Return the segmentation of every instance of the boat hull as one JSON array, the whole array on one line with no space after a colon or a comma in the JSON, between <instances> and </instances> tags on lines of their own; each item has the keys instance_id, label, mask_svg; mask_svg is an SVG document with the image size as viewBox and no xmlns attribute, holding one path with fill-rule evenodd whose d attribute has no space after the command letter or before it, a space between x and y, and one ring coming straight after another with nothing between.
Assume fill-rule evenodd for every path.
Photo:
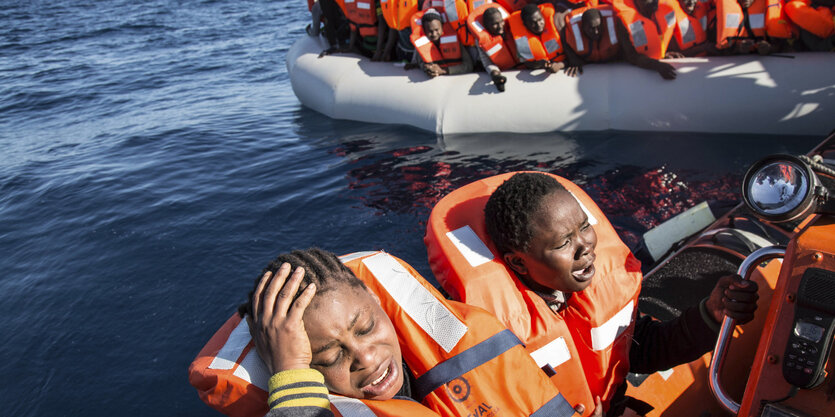
<instances>
[{"instance_id":1,"label":"boat hull","mask_svg":"<svg viewBox=\"0 0 835 417\"><path fill-rule=\"evenodd\" d=\"M835 112L835 58L833 53L808 53L761 57L756 55L668 60L678 69L678 79L671 81L663 80L657 73L621 63L585 66L582 76L571 78L562 73L548 74L543 71L507 71L507 91L499 94L485 72L429 78L419 70L406 70L391 63L373 62L350 53L317 57L326 46L322 39L304 36L287 53L286 62L293 89L302 104L332 118L369 122L408 125L442 134L505 132L599 131L604 130L823 135L831 130Z\"/></svg>"}]
</instances>

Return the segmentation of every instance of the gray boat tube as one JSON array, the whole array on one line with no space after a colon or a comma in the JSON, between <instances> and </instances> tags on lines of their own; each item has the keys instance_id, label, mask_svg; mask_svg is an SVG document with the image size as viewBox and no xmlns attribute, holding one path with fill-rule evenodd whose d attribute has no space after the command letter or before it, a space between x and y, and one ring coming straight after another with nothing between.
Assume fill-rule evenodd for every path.
<instances>
[{"instance_id":1,"label":"gray boat tube","mask_svg":"<svg viewBox=\"0 0 835 417\"><path fill-rule=\"evenodd\" d=\"M667 60L677 68L678 78L671 81L663 80L657 73L622 63L588 65L580 77L572 78L562 73L548 74L543 71L507 71L507 91L499 94L486 73L473 73L429 79L420 69L406 70L392 63L374 62L352 54L337 54L318 58L327 45L323 39L306 36L296 41L287 53L286 63L294 92L303 105L332 118L368 122L409 125L441 134L496 132L528 133L562 131L598 131L603 130L826 135L835 123L835 63L835 54L809 52L783 56L762 56L755 55Z\"/></svg>"}]
</instances>

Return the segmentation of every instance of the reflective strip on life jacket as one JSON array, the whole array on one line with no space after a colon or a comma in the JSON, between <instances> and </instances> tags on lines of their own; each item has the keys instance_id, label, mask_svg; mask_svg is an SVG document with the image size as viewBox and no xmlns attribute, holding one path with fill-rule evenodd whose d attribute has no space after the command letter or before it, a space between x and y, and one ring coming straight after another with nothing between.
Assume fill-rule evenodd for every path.
<instances>
[{"instance_id":1,"label":"reflective strip on life jacket","mask_svg":"<svg viewBox=\"0 0 835 417\"><path fill-rule=\"evenodd\" d=\"M602 325L591 329L592 345L593 350L598 351L606 349L610 347L617 337L621 335L627 328L630 324L634 316L634 303L631 299L628 304L624 307L615 315Z\"/></svg>"},{"instance_id":2,"label":"reflective strip on life jacket","mask_svg":"<svg viewBox=\"0 0 835 417\"><path fill-rule=\"evenodd\" d=\"M756 0L747 8L748 16L748 22L753 33L749 33L743 20L744 16L743 9L736 0L716 0L717 38L717 47L721 49L727 48L734 44L736 40L745 38L752 39L764 38L766 35L766 0ZM774 11L779 14L778 10Z\"/></svg>"},{"instance_id":3,"label":"reflective strip on life jacket","mask_svg":"<svg viewBox=\"0 0 835 417\"><path fill-rule=\"evenodd\" d=\"M462 60L462 49L454 30L449 23L443 23L443 31L444 35L440 38L438 46L431 42L424 34L422 23L422 18L426 10L417 12L412 18L411 23L412 32L410 38L418 54L425 63L436 63L443 67L459 64Z\"/></svg>"},{"instance_id":4,"label":"reflective strip on life jacket","mask_svg":"<svg viewBox=\"0 0 835 417\"><path fill-rule=\"evenodd\" d=\"M555 369L560 365L571 359L571 355L564 337L558 337L544 346L531 353L532 357L541 369L547 365L554 369Z\"/></svg>"},{"instance_id":5,"label":"reflective strip on life jacket","mask_svg":"<svg viewBox=\"0 0 835 417\"><path fill-rule=\"evenodd\" d=\"M606 38L601 35L600 45L593 51L587 51L584 41L585 37L582 31L582 15L593 7L582 7L571 11L566 17L566 24L571 27L571 31L566 31L567 43L580 55L586 60L592 62L602 61L610 59L617 54L619 49L617 37L615 30L614 13L611 5L601 5L593 8L599 10L602 20L601 24L606 28Z\"/></svg>"},{"instance_id":6,"label":"reflective strip on life jacket","mask_svg":"<svg viewBox=\"0 0 835 417\"><path fill-rule=\"evenodd\" d=\"M664 59L670 41L674 35L677 20L676 11L681 9L674 0L659 0L657 9L652 18L647 18L637 11L634 0L622 0L614 3L614 7L617 11L618 16L628 31L633 45L637 52L653 59Z\"/></svg>"},{"instance_id":7,"label":"reflective strip on life jacket","mask_svg":"<svg viewBox=\"0 0 835 417\"><path fill-rule=\"evenodd\" d=\"M517 65L516 54L512 44L506 43L504 36L493 36L483 27L482 22L483 16L486 11L491 8L498 10L507 27L506 21L509 17L509 13L498 3L487 3L472 11L468 16L467 22L470 32L474 35L479 47L486 53L494 65L498 66L502 70L511 69Z\"/></svg>"},{"instance_id":8,"label":"reflective strip on life jacket","mask_svg":"<svg viewBox=\"0 0 835 417\"><path fill-rule=\"evenodd\" d=\"M360 417L377 417L375 413L364 403L357 399L335 395L328 395L328 398L332 406L338 410L343 416Z\"/></svg>"},{"instance_id":9,"label":"reflective strip on life jacket","mask_svg":"<svg viewBox=\"0 0 835 417\"><path fill-rule=\"evenodd\" d=\"M541 35L535 35L526 28L522 20L520 11L513 12L508 19L511 33L514 38L517 54L521 61L535 61L539 60L562 61L565 57L560 44L560 36L557 30L553 19L555 11L552 5L545 3L538 6L542 14L545 21L545 29Z\"/></svg>"},{"instance_id":10,"label":"reflective strip on life jacket","mask_svg":"<svg viewBox=\"0 0 835 417\"><path fill-rule=\"evenodd\" d=\"M401 264L385 253L382 253L363 259L363 263L385 289L391 297L436 343L448 353L455 347L467 331L468 327L454 316L444 305L412 276Z\"/></svg>"}]
</instances>

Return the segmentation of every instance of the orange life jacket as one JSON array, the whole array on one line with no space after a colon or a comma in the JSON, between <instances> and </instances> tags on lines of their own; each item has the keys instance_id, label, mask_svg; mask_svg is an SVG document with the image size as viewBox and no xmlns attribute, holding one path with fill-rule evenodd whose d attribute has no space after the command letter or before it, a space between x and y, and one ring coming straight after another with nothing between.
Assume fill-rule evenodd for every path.
<instances>
[{"instance_id":1,"label":"orange life jacket","mask_svg":"<svg viewBox=\"0 0 835 417\"><path fill-rule=\"evenodd\" d=\"M595 262L596 274L586 289L572 295L559 313L554 313L541 297L524 285L502 260L486 232L483 209L492 192L514 173L483 179L459 188L439 201L433 209L428 222L425 238L430 266L437 279L452 297L466 303L482 307L490 311L522 340L538 365L555 369L552 381L571 404L585 403L587 416L593 411L594 397L600 395L606 408L618 386L623 382L629 368L628 356L641 281L640 264L621 240L596 204L578 186L563 178L553 176L572 193L588 215L598 237Z\"/></svg>"},{"instance_id":2,"label":"orange life jacket","mask_svg":"<svg viewBox=\"0 0 835 417\"><path fill-rule=\"evenodd\" d=\"M360 35L364 37L377 35L377 24L376 9L374 0L336 0L353 29L358 30Z\"/></svg>"},{"instance_id":3,"label":"orange life jacket","mask_svg":"<svg viewBox=\"0 0 835 417\"><path fill-rule=\"evenodd\" d=\"M733 45L737 39L764 39L768 36L778 38L792 38L796 36L795 30L789 20L783 17L784 13L781 7L780 0L755 0L747 10L751 33L743 22L744 14L742 8L736 0L716 0L717 40L717 48L724 49Z\"/></svg>"},{"instance_id":4,"label":"orange life jacket","mask_svg":"<svg viewBox=\"0 0 835 417\"><path fill-rule=\"evenodd\" d=\"M450 416L487 415L490 410L517 416L540 415L571 416L574 411L526 352L517 338L491 315L482 309L445 299L411 267L404 262L383 252L363 252L344 256L342 260L380 299L380 305L394 324L404 361L417 378L411 389L416 397L423 398L422 405L414 401L396 399L381 401L351 399L338 396L330 396L332 410L344 416L369 415L354 411L357 407L369 409L377 416ZM232 417L259 417L267 413L267 369L255 351L246 322L235 315L215 334L190 367L190 382L197 388L202 399L218 410Z\"/></svg>"},{"instance_id":5,"label":"orange life jacket","mask_svg":"<svg viewBox=\"0 0 835 417\"><path fill-rule=\"evenodd\" d=\"M444 34L439 41L440 47L437 46L426 37L422 25L422 17L426 11L420 11L413 15L411 23L412 32L410 38L418 53L425 63L436 63L443 67L446 67L462 63L462 49L457 36L449 23L443 23L443 30Z\"/></svg>"},{"instance_id":6,"label":"orange life jacket","mask_svg":"<svg viewBox=\"0 0 835 417\"><path fill-rule=\"evenodd\" d=\"M628 32L633 46L637 52L653 59L663 59L676 28L676 22L682 12L675 0L659 0L657 9L652 18L647 18L638 11L633 0L623 0L613 3L618 15Z\"/></svg>"},{"instance_id":7,"label":"orange life jacket","mask_svg":"<svg viewBox=\"0 0 835 417\"><path fill-rule=\"evenodd\" d=\"M488 55L492 62L502 70L511 69L517 65L515 47L514 42L505 42L504 36L492 36L484 27L482 17L485 11L490 8L496 8L501 13L503 20L507 20L509 13L502 6L497 3L489 3L483 5L468 15L467 24L470 30L474 35L478 42L478 46Z\"/></svg>"},{"instance_id":8,"label":"orange life jacket","mask_svg":"<svg viewBox=\"0 0 835 417\"><path fill-rule=\"evenodd\" d=\"M414 13L416 13L418 9L418 0L381 0L381 4L382 14L387 23L390 28L400 31L410 26L410 19Z\"/></svg>"},{"instance_id":9,"label":"orange life jacket","mask_svg":"<svg viewBox=\"0 0 835 417\"><path fill-rule=\"evenodd\" d=\"M556 61L562 61L565 57L564 51L562 47L558 30L557 30L553 19L555 11L552 5L546 3L538 6L542 14L545 21L545 29L541 35L535 35L526 28L522 20L520 11L516 11L511 14L508 20L512 36L514 37L518 60L522 62L543 60Z\"/></svg>"},{"instance_id":10,"label":"orange life jacket","mask_svg":"<svg viewBox=\"0 0 835 417\"><path fill-rule=\"evenodd\" d=\"M682 10L677 25L677 29L675 33L676 40L681 50L682 51L703 43L707 41L708 10L707 3L697 2L693 15L688 14Z\"/></svg>"},{"instance_id":11,"label":"orange life jacket","mask_svg":"<svg viewBox=\"0 0 835 417\"><path fill-rule=\"evenodd\" d=\"M835 6L831 9L822 6L815 8L811 6L811 0L794 0L787 2L784 6L784 10L789 19L799 27L821 38L827 38L835 34L835 23L833 20L833 11L835 11Z\"/></svg>"},{"instance_id":12,"label":"orange life jacket","mask_svg":"<svg viewBox=\"0 0 835 417\"><path fill-rule=\"evenodd\" d=\"M565 18L566 23L565 40L578 55L588 62L600 62L609 60L616 56L620 49L620 45L618 41L614 19L614 8L610 5L604 4L596 7L586 6L571 11ZM582 30L582 16L585 11L595 7L600 11L602 20L601 33L601 38L590 50L589 47L592 43L584 34Z\"/></svg>"},{"instance_id":13,"label":"orange life jacket","mask_svg":"<svg viewBox=\"0 0 835 417\"><path fill-rule=\"evenodd\" d=\"M467 28L467 18L470 12L476 8L484 4L493 1L491 0L423 0L421 11L432 8L441 13L445 20L444 22L449 24L455 31L462 45L469 46L474 45L475 39Z\"/></svg>"}]
</instances>

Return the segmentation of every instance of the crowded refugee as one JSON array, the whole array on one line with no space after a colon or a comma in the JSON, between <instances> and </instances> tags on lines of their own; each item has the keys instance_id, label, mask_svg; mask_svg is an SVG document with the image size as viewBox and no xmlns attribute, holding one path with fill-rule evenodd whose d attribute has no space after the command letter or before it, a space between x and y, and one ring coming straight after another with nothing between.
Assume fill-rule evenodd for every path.
<instances>
[{"instance_id":1,"label":"crowded refugee","mask_svg":"<svg viewBox=\"0 0 835 417\"><path fill-rule=\"evenodd\" d=\"M676 68L662 60L696 56L752 54L765 55L790 52L835 50L835 0L475 0L319 0L309 3L312 19L308 32L313 37L323 33L329 46L320 56L336 53L356 53L376 61L403 62L406 69L419 68L429 77L487 71L497 91L505 91L506 78L501 72L513 69L543 70L550 74L563 70L567 76L579 76L585 65L620 60L658 73L663 79L675 79Z\"/></svg>"}]
</instances>

